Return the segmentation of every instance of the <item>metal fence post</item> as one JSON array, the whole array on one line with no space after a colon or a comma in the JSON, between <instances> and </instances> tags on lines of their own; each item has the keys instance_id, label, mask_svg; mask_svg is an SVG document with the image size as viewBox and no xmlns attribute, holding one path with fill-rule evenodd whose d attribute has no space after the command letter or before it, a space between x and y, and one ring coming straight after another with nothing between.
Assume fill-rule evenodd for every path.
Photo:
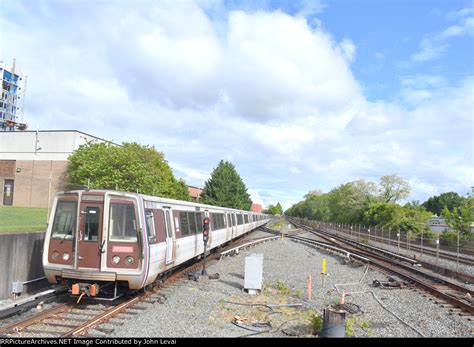
<instances>
[{"instance_id":1,"label":"metal fence post","mask_svg":"<svg viewBox=\"0 0 474 347\"><path fill-rule=\"evenodd\" d=\"M399 229L397 234L398 242L398 254L400 254L400 229Z\"/></svg>"},{"instance_id":2,"label":"metal fence post","mask_svg":"<svg viewBox=\"0 0 474 347\"><path fill-rule=\"evenodd\" d=\"M421 246L420 244L421 252L421 258L423 255L423 228L421 231Z\"/></svg>"},{"instance_id":3,"label":"metal fence post","mask_svg":"<svg viewBox=\"0 0 474 347\"><path fill-rule=\"evenodd\" d=\"M439 238L439 234L437 235L436 246L437 246L436 249L436 265L438 268L439 254L439 246L440 242Z\"/></svg>"},{"instance_id":4,"label":"metal fence post","mask_svg":"<svg viewBox=\"0 0 474 347\"><path fill-rule=\"evenodd\" d=\"M457 255L456 268L456 272L459 272L459 252L460 244L459 246L460 240L460 232L458 229L457 238Z\"/></svg>"},{"instance_id":5,"label":"metal fence post","mask_svg":"<svg viewBox=\"0 0 474 347\"><path fill-rule=\"evenodd\" d=\"M391 245L391 241L390 237L391 227L389 227L388 236L388 240L389 248Z\"/></svg>"}]
</instances>

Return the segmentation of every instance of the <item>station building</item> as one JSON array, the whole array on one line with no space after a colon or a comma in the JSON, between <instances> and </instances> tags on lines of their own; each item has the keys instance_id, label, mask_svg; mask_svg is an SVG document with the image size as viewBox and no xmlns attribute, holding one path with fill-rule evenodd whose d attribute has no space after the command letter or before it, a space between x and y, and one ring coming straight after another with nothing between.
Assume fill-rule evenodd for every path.
<instances>
[{"instance_id":1,"label":"station building","mask_svg":"<svg viewBox=\"0 0 474 347\"><path fill-rule=\"evenodd\" d=\"M76 130L46 130L44 131L22 131L0 132L0 206L34 207L41 208L49 208L56 192L65 190L68 156L81 145L91 141L110 142Z\"/></svg>"}]
</instances>

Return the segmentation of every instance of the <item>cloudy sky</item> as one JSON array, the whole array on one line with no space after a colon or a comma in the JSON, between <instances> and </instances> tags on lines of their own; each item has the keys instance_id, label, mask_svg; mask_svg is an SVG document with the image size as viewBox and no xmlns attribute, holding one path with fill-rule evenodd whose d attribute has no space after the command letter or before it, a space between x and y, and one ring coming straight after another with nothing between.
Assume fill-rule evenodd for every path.
<instances>
[{"instance_id":1,"label":"cloudy sky","mask_svg":"<svg viewBox=\"0 0 474 347\"><path fill-rule=\"evenodd\" d=\"M75 129L117 142L133 141L154 146L164 153L176 176L185 179L188 184L202 187L220 159L232 161L244 180L254 201L266 205L279 202L287 209L312 189L327 191L340 184L361 178L376 181L383 175L396 173L410 182L413 190L409 199L425 200L430 196L448 191L466 194L473 184L474 34L474 11L471 1L420 0L220 1L71 0L39 1L0 0L0 58L8 67L16 57L17 66L28 79L24 116L30 130Z\"/></svg>"}]
</instances>

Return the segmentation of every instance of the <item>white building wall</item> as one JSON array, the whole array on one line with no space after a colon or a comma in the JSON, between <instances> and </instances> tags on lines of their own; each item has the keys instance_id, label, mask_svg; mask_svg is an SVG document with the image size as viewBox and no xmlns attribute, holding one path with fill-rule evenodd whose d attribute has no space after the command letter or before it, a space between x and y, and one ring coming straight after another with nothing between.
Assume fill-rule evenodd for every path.
<instances>
[{"instance_id":1,"label":"white building wall","mask_svg":"<svg viewBox=\"0 0 474 347\"><path fill-rule=\"evenodd\" d=\"M69 155L81 145L89 141L107 142L108 141L77 131L72 130L70 131L28 131L0 132L0 160L47 160L62 161L67 160Z\"/></svg>"}]
</instances>

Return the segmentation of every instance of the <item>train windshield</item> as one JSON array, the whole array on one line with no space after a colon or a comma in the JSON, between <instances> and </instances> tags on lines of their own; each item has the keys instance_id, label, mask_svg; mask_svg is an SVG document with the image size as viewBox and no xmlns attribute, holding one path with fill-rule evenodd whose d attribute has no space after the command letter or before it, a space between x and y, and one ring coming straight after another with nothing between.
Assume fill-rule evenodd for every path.
<instances>
[{"instance_id":1,"label":"train windshield","mask_svg":"<svg viewBox=\"0 0 474 347\"><path fill-rule=\"evenodd\" d=\"M59 201L57 205L53 226L52 231L52 237L55 238L71 239L73 238L76 222L77 202L73 201Z\"/></svg>"},{"instance_id":2,"label":"train windshield","mask_svg":"<svg viewBox=\"0 0 474 347\"><path fill-rule=\"evenodd\" d=\"M112 203L110 206L110 239L117 241L130 241L134 242L137 241L137 224L135 214L135 209L133 204L122 204Z\"/></svg>"}]
</instances>

